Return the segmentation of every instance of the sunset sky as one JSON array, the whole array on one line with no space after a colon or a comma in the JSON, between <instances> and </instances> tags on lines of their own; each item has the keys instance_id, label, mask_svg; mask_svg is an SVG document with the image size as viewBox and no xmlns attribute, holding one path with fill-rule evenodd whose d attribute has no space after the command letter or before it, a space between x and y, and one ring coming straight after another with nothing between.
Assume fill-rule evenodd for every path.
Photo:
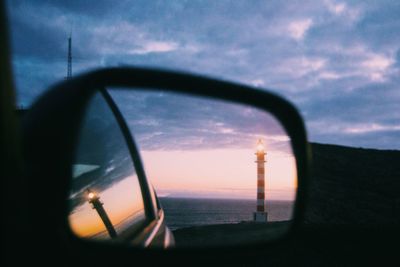
<instances>
[{"instance_id":1,"label":"sunset sky","mask_svg":"<svg viewBox=\"0 0 400 267\"><path fill-rule=\"evenodd\" d=\"M140 217L143 212L144 207L142 201L140 201L141 197L136 176L131 176L120 181L102 192L95 192L98 194L106 212L114 226L120 223L129 216L139 213L135 216ZM69 220L72 230L78 235L84 237L90 236L106 230L104 224L89 202L85 201L70 213Z\"/></svg>"},{"instance_id":2,"label":"sunset sky","mask_svg":"<svg viewBox=\"0 0 400 267\"><path fill-rule=\"evenodd\" d=\"M256 181L257 176L256 169L254 150L236 150L226 149L224 150L176 151L145 151L143 154L143 160L145 164L148 176L152 181L160 197L191 197L255 199L256 193ZM266 168L266 196L267 200L293 200L295 197L297 179L294 158L280 153L277 151L271 151Z\"/></svg>"},{"instance_id":3,"label":"sunset sky","mask_svg":"<svg viewBox=\"0 0 400 267\"><path fill-rule=\"evenodd\" d=\"M161 196L182 197L246 198L255 199L257 178L256 157L256 145L258 140L262 139L267 155L266 169L267 199L293 200L295 196L297 176L294 158L292 153L290 140L281 125L271 114L252 107L203 98L197 98L158 91L154 92L125 90L118 88L108 88L116 102L120 103L122 115L129 118L128 123L141 152L147 175Z\"/></svg>"}]
</instances>

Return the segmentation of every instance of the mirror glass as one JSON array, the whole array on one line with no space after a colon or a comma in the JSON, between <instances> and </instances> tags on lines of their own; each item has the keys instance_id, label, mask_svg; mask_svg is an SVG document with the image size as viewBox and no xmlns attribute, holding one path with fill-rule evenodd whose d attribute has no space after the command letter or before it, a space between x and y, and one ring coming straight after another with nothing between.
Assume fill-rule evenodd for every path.
<instances>
[{"instance_id":1,"label":"mirror glass","mask_svg":"<svg viewBox=\"0 0 400 267\"><path fill-rule=\"evenodd\" d=\"M144 209L144 203L140 185L126 141L112 111L102 95L99 91L91 98L84 115L78 140L74 162L72 169L73 174L69 198L70 208L69 222L72 230L78 237L99 240L122 240L132 242L132 237L144 227L146 219Z\"/></svg>"},{"instance_id":2,"label":"mirror glass","mask_svg":"<svg viewBox=\"0 0 400 267\"><path fill-rule=\"evenodd\" d=\"M262 242L281 237L289 228L297 192L297 175L295 159L291 147L291 141L280 123L270 113L250 106L213 99L173 93L162 90L142 90L138 88L106 88L122 113L139 148L148 180L154 186L161 208L165 215L165 224L172 232L176 247L184 247L234 245Z\"/></svg>"}]
</instances>

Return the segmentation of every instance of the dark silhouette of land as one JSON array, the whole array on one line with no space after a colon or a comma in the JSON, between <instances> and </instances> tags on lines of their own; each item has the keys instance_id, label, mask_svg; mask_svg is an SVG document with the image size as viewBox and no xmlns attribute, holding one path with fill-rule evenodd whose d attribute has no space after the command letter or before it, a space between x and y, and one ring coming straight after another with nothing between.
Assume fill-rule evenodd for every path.
<instances>
[{"instance_id":1,"label":"dark silhouette of land","mask_svg":"<svg viewBox=\"0 0 400 267\"><path fill-rule=\"evenodd\" d=\"M400 151L392 150L385 150L367 149L312 143L313 166L311 172L308 193L309 197L305 217L305 222L311 224L396 224L400 223Z\"/></svg>"},{"instance_id":2,"label":"dark silhouette of land","mask_svg":"<svg viewBox=\"0 0 400 267\"><path fill-rule=\"evenodd\" d=\"M313 163L309 180L308 196L304 221L306 228L318 226L347 225L360 225L360 227L377 226L392 226L400 223L400 151L394 150L382 150L358 148L312 143L312 149ZM279 223L257 224L245 223L229 225L221 225L199 226L175 230L174 234L177 246L190 246L217 245L225 241L229 244L245 242L256 242L278 229L277 235L281 233L283 222Z\"/></svg>"},{"instance_id":3,"label":"dark silhouette of land","mask_svg":"<svg viewBox=\"0 0 400 267\"><path fill-rule=\"evenodd\" d=\"M278 238L285 234L289 228L291 222L285 221L280 222L259 223L251 222L245 222L234 224L224 224L201 226L197 226L180 229L173 231L176 244L183 247L205 247L222 245L226 246L243 245L250 243L256 243L265 242L267 237L270 240Z\"/></svg>"}]
</instances>

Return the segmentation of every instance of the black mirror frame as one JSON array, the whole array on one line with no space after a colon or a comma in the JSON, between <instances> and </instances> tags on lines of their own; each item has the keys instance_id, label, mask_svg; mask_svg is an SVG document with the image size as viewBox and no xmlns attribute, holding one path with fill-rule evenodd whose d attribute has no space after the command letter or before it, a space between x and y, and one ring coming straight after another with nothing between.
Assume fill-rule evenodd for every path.
<instances>
[{"instance_id":1,"label":"black mirror frame","mask_svg":"<svg viewBox=\"0 0 400 267\"><path fill-rule=\"evenodd\" d=\"M131 67L121 67L96 70L59 83L46 92L32 107L24 118L24 146L25 162L29 164L26 169L26 174L31 182L28 185L33 192L39 193L31 197L33 201L32 205L43 206L49 206L38 213L34 212L29 216L33 222L32 227L37 230L38 234L35 238L40 238L46 243L56 243L63 249L68 248L69 253L88 260L96 254L103 254L118 255L117 263L121 264L135 255L158 261L154 258L155 253L167 260L180 253L178 249L173 251L143 250L98 243L82 240L73 235L68 224L68 206L67 201L73 155L73 151L81 121L87 102L96 91L108 87L138 87L142 89L162 89L168 91L225 100L252 106L271 113L280 121L291 139L292 149L296 159L298 182L293 224L288 236L300 226L304 216L307 182L310 160L310 150L303 121L297 109L290 103L284 99L274 94L247 86L189 74L160 70ZM146 180L145 175L134 140L129 144L132 156L137 162L135 166L137 173ZM130 134L125 122L112 100L108 99L121 126L126 135ZM239 252L238 248L223 248L218 250L218 254L225 252L227 257ZM197 258L199 250L207 253L207 249L192 250L182 249L186 254L185 258L193 255ZM59 235L40 236L46 231L53 231ZM286 237L273 243L268 243L263 247L285 241ZM262 249L263 245L254 245L250 250ZM110 258L99 260L99 263L112 262ZM41 183L37 183L32 177L41 177ZM45 220L51 221L51 226L43 224ZM50 191L44 190L43 184L49 187ZM53 199L50 206L48 199ZM64 240L58 243L57 238ZM150 198L150 192L146 193Z\"/></svg>"}]
</instances>

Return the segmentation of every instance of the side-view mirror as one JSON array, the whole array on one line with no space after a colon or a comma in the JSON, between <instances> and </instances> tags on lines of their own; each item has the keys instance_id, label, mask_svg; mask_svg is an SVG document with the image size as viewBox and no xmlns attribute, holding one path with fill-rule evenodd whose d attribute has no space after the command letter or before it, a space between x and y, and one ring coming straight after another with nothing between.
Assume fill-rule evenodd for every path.
<instances>
[{"instance_id":1,"label":"side-view mirror","mask_svg":"<svg viewBox=\"0 0 400 267\"><path fill-rule=\"evenodd\" d=\"M123 253L140 248L181 248L196 247L204 249L216 247L235 248L273 244L288 238L302 220L308 160L308 150L305 130L301 117L293 105L282 98L268 92L232 83L181 73L135 68L110 68L87 73L56 85L39 99L24 117L24 144L27 175L31 178L32 204L37 208L31 215L39 238L58 238L83 255L94 248L104 252Z\"/></svg>"}]
</instances>

